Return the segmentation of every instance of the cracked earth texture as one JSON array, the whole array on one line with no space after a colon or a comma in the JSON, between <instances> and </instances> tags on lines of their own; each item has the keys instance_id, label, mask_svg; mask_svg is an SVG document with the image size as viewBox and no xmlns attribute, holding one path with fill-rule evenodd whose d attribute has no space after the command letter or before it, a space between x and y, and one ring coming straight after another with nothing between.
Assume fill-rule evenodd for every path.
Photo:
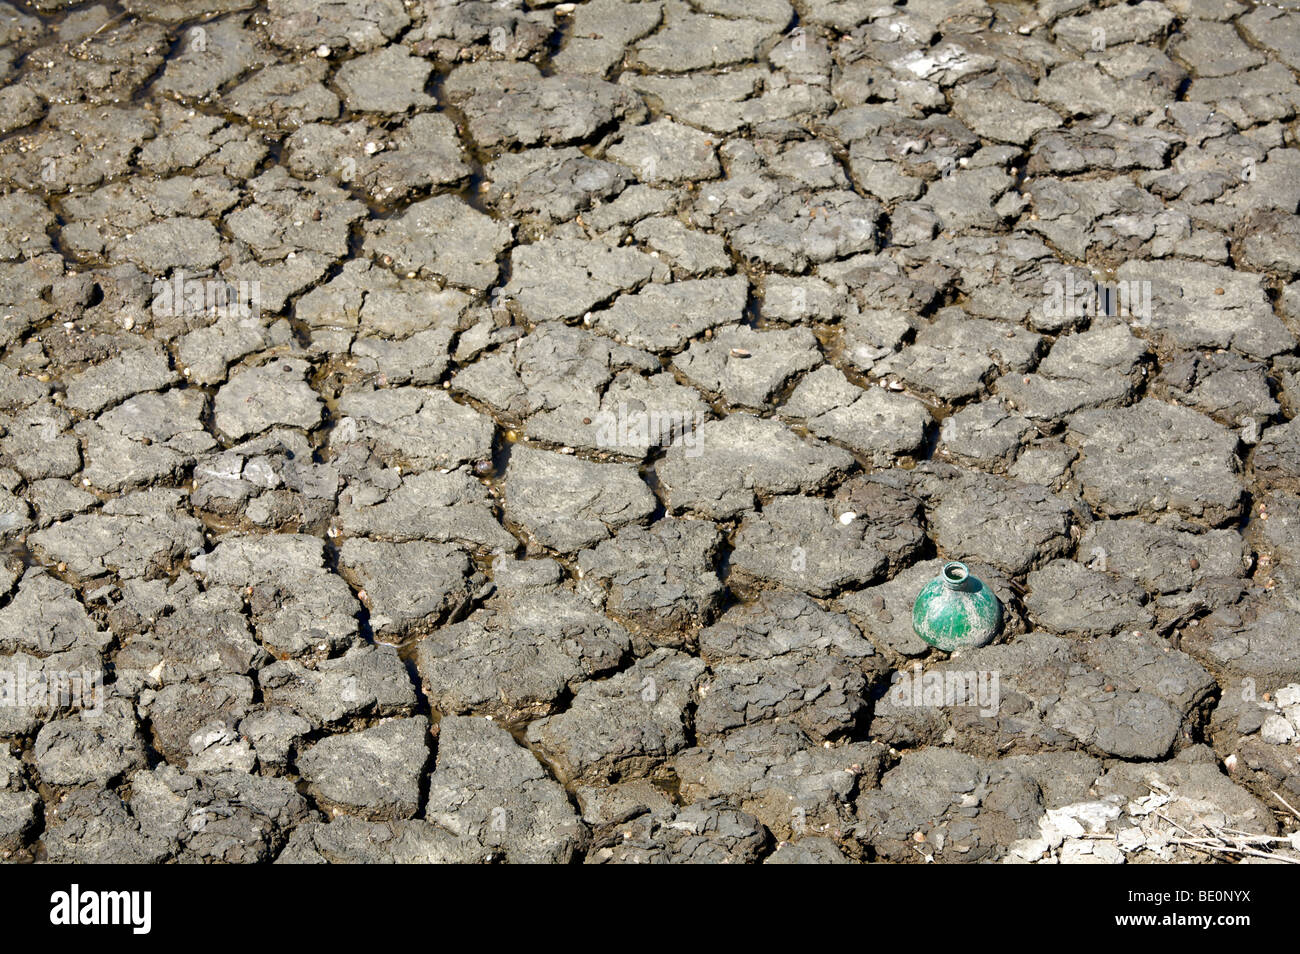
<instances>
[{"instance_id":1,"label":"cracked earth texture","mask_svg":"<svg viewBox=\"0 0 1300 954\"><path fill-rule=\"evenodd\" d=\"M1300 805L1300 183L1300 3L921 0L499 0L121 0L0 2L0 823L0 854L9 861L522 862L1205 861L1206 853L1151 844L1134 817L1154 791L1177 819L1279 836L1294 830L1274 792ZM948 657L911 632L910 601L947 559L962 560L1002 598L1005 626L991 645ZM903 688L994 676L997 694L974 705Z\"/></svg>"}]
</instances>

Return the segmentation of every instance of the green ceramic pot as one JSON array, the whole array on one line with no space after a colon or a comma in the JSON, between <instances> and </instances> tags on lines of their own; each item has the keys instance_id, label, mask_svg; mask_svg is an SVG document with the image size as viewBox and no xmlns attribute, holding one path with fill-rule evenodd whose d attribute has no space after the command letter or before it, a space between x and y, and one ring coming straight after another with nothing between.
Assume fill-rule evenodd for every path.
<instances>
[{"instance_id":1,"label":"green ceramic pot","mask_svg":"<svg viewBox=\"0 0 1300 954\"><path fill-rule=\"evenodd\" d=\"M945 651L982 646L995 636L1001 624L1001 607L998 598L988 586L972 575L964 563L946 562L938 576L922 588L913 605L913 626L915 633L927 643Z\"/></svg>"}]
</instances>

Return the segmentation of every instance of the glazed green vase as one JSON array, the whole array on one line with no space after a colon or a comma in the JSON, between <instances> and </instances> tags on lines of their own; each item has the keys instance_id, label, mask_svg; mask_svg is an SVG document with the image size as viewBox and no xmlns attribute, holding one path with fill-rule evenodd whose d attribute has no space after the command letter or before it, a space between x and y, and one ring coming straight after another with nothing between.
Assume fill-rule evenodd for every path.
<instances>
[{"instance_id":1,"label":"glazed green vase","mask_svg":"<svg viewBox=\"0 0 1300 954\"><path fill-rule=\"evenodd\" d=\"M988 586L972 575L964 563L954 562L945 563L939 575L922 587L913 605L913 627L916 634L930 645L946 651L983 646L995 636L1001 624L1001 607L998 598Z\"/></svg>"}]
</instances>

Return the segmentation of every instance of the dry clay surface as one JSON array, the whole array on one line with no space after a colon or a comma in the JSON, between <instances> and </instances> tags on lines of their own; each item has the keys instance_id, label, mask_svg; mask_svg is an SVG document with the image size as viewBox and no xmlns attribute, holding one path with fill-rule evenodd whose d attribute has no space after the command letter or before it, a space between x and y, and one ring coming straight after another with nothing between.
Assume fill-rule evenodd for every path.
<instances>
[{"instance_id":1,"label":"dry clay surface","mask_svg":"<svg viewBox=\"0 0 1300 954\"><path fill-rule=\"evenodd\" d=\"M1281 853L1300 805L1300 286L1300 4L1197 0L987 2L980 0L586 0L268 0L0 0L0 784L0 857L67 862L1149 862L1239 858L1180 844L1176 835L1234 828ZM1005 626L992 645L948 657L912 633L911 599L948 559L962 560L1003 599Z\"/></svg>"}]
</instances>

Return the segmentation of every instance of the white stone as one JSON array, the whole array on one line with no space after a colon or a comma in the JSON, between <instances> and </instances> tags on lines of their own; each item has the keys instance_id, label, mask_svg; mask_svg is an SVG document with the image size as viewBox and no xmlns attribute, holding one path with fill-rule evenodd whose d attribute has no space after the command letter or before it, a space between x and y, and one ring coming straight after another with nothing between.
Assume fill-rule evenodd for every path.
<instances>
[{"instance_id":1,"label":"white stone","mask_svg":"<svg viewBox=\"0 0 1300 954\"><path fill-rule=\"evenodd\" d=\"M1097 833L1105 830L1107 823L1119 817L1120 811L1118 806L1109 802L1089 801L1070 804L1048 812L1048 816L1059 828L1061 824L1060 819L1067 818L1073 820L1075 824L1080 826L1079 834L1083 834L1083 825L1089 833Z\"/></svg>"},{"instance_id":2,"label":"white stone","mask_svg":"<svg viewBox=\"0 0 1300 954\"><path fill-rule=\"evenodd\" d=\"M1034 861L1041 857L1049 848L1048 842L1041 838L1021 839L1009 846L1009 853L1016 858L1026 861Z\"/></svg>"},{"instance_id":3,"label":"white stone","mask_svg":"<svg viewBox=\"0 0 1300 954\"><path fill-rule=\"evenodd\" d=\"M1094 844L1093 855L1099 862L1110 864L1120 864L1127 863L1124 855L1116 845L1112 843L1103 841Z\"/></svg>"},{"instance_id":4,"label":"white stone","mask_svg":"<svg viewBox=\"0 0 1300 954\"><path fill-rule=\"evenodd\" d=\"M1048 811L1048 818L1052 826L1066 837L1076 838L1085 834L1085 828L1077 819L1059 810Z\"/></svg>"},{"instance_id":5,"label":"white stone","mask_svg":"<svg viewBox=\"0 0 1300 954\"><path fill-rule=\"evenodd\" d=\"M1291 723L1281 715L1271 714L1265 718L1260 730L1261 739L1265 742L1271 744L1288 744L1295 736L1295 730Z\"/></svg>"},{"instance_id":6,"label":"white stone","mask_svg":"<svg viewBox=\"0 0 1300 954\"><path fill-rule=\"evenodd\" d=\"M1130 815L1138 817L1147 815L1165 806L1170 800L1168 795L1153 792L1147 796L1129 803L1127 810Z\"/></svg>"},{"instance_id":7,"label":"white stone","mask_svg":"<svg viewBox=\"0 0 1300 954\"><path fill-rule=\"evenodd\" d=\"M1275 695L1275 699L1278 706L1283 709L1288 709L1296 706L1300 706L1300 684L1291 684L1281 689L1279 689Z\"/></svg>"},{"instance_id":8,"label":"white stone","mask_svg":"<svg viewBox=\"0 0 1300 954\"><path fill-rule=\"evenodd\" d=\"M1140 829L1136 828L1127 828L1117 834L1117 844L1120 849L1126 851L1135 851L1145 846L1146 841L1146 837Z\"/></svg>"}]
</instances>

